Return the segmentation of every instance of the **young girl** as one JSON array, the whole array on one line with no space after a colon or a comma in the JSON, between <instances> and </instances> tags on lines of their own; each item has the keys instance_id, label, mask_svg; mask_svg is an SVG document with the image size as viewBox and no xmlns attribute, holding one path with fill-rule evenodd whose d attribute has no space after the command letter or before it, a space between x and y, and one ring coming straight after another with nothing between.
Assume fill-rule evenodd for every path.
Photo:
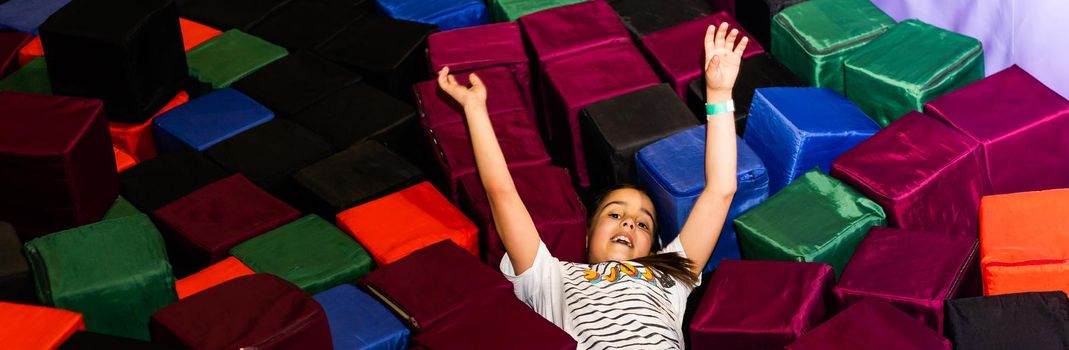
<instances>
[{"instance_id":1,"label":"young girl","mask_svg":"<svg viewBox=\"0 0 1069 350\"><path fill-rule=\"evenodd\" d=\"M589 264L558 261L546 248L515 187L490 122L486 105L486 88L476 75L470 75L471 87L459 85L446 66L438 75L439 86L464 107L479 173L490 203L494 221L507 252L499 267L514 285L517 296L538 313L566 331L577 340L580 349L684 349L682 321L688 295L700 281L700 274L716 244L736 188L736 139L731 93L748 40L744 37L736 44L738 31L723 24L718 28L709 26L704 41L708 120L706 146L706 184L678 237L655 254L651 255L656 230L655 209L647 194L632 186L622 185L604 193L592 208L587 238Z\"/></svg>"}]
</instances>

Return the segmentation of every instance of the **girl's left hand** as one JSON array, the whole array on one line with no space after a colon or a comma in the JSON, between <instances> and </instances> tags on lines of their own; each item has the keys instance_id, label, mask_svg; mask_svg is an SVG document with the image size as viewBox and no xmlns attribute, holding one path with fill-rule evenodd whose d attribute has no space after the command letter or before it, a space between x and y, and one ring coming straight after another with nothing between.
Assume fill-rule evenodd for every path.
<instances>
[{"instance_id":1,"label":"girl's left hand","mask_svg":"<svg viewBox=\"0 0 1069 350\"><path fill-rule=\"evenodd\" d=\"M743 54L748 42L748 38L744 36L736 45L736 40L739 32L736 28L729 31L729 24L725 22L718 27L709 25L704 41L705 53L705 74L707 94L707 102L717 103L731 99L731 92L738 74Z\"/></svg>"},{"instance_id":2,"label":"girl's left hand","mask_svg":"<svg viewBox=\"0 0 1069 350\"><path fill-rule=\"evenodd\" d=\"M437 80L440 87L443 90L464 107L468 108L480 106L484 106L487 98L487 91L482 81L473 72L469 77L471 87L459 84L454 76L449 74L449 67L444 67L438 74Z\"/></svg>"}]
</instances>

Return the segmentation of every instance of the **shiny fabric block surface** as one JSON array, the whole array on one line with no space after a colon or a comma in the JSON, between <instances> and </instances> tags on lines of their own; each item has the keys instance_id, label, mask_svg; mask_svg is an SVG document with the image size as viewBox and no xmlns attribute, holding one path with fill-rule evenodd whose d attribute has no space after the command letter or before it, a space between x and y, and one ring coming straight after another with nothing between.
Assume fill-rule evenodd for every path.
<instances>
[{"instance_id":1,"label":"shiny fabric block surface","mask_svg":"<svg viewBox=\"0 0 1069 350\"><path fill-rule=\"evenodd\" d=\"M353 207L398 191L423 181L424 177L421 171L404 159L375 141L371 141L358 144L304 168L294 174L294 179L303 190L310 196L306 210L316 212L326 218L331 218L341 212Z\"/></svg>"},{"instance_id":2,"label":"shiny fabric block surface","mask_svg":"<svg viewBox=\"0 0 1069 350\"><path fill-rule=\"evenodd\" d=\"M118 148L113 146L113 151L115 158L117 171L121 172L135 165L139 161L129 154L122 150Z\"/></svg>"},{"instance_id":3,"label":"shiny fabric block surface","mask_svg":"<svg viewBox=\"0 0 1069 350\"><path fill-rule=\"evenodd\" d=\"M341 350L402 350L407 349L409 330L391 313L390 309L352 284L343 284L315 295L314 299L322 306L327 316L334 349Z\"/></svg>"},{"instance_id":4,"label":"shiny fabric block surface","mask_svg":"<svg viewBox=\"0 0 1069 350\"><path fill-rule=\"evenodd\" d=\"M495 115L523 110L529 112L532 120L535 118L532 107L524 96L524 88L520 76L516 74L510 69L503 67L490 67L474 70L469 72L477 75L486 86L490 87L487 92L487 111L493 119ZM439 88L436 80L431 80L418 83L413 86L417 104L420 111L420 124L426 128L433 129L448 124L465 122L463 107L450 96ZM470 84L470 74L463 73L453 75L459 84ZM534 128L534 125L521 125L525 128Z\"/></svg>"},{"instance_id":5,"label":"shiny fabric block surface","mask_svg":"<svg viewBox=\"0 0 1069 350\"><path fill-rule=\"evenodd\" d=\"M301 218L242 243L231 249L230 253L256 272L273 274L293 283L312 294L326 290L338 285L354 281L369 272L373 263L367 252L362 246L325 220L313 214Z\"/></svg>"},{"instance_id":6,"label":"shiny fabric block surface","mask_svg":"<svg viewBox=\"0 0 1069 350\"><path fill-rule=\"evenodd\" d=\"M153 212L152 216L163 230L172 262L178 274L183 276L225 259L232 247L256 236L299 218L300 212L260 189L242 175L236 174L201 188Z\"/></svg>"},{"instance_id":7,"label":"shiny fabric block surface","mask_svg":"<svg viewBox=\"0 0 1069 350\"><path fill-rule=\"evenodd\" d=\"M916 112L912 112L847 152L834 161L830 175L845 182L878 203L886 212L890 226L924 231L957 233L968 236L977 236L977 212L982 194L989 193L984 174L979 144L965 135L934 119Z\"/></svg>"},{"instance_id":8,"label":"shiny fabric block surface","mask_svg":"<svg viewBox=\"0 0 1069 350\"><path fill-rule=\"evenodd\" d=\"M441 31L480 25L488 23L488 14L485 2L478 0L435 1L431 0L375 0L379 12L389 17L393 18L437 25Z\"/></svg>"},{"instance_id":9,"label":"shiny fabric block surface","mask_svg":"<svg viewBox=\"0 0 1069 350\"><path fill-rule=\"evenodd\" d=\"M654 65L666 81L670 83L680 98L686 98L687 85L694 80L703 80L704 62L704 48L703 43L705 32L710 25L718 26L724 22L740 31L739 40L743 37L750 37L743 57L747 58L764 53L764 48L725 12L719 12L712 15L692 20L661 30L644 35L640 39L640 44L649 55L653 57Z\"/></svg>"},{"instance_id":10,"label":"shiny fabric block surface","mask_svg":"<svg viewBox=\"0 0 1069 350\"><path fill-rule=\"evenodd\" d=\"M843 311L787 346L787 350L826 349L883 349L950 350L952 344L939 333L925 326L886 301L874 299L865 299Z\"/></svg>"},{"instance_id":11,"label":"shiny fabric block surface","mask_svg":"<svg viewBox=\"0 0 1069 350\"><path fill-rule=\"evenodd\" d=\"M133 204L121 196L119 196L105 214L103 220L106 220L141 214L133 205Z\"/></svg>"},{"instance_id":12,"label":"shiny fabric block surface","mask_svg":"<svg viewBox=\"0 0 1069 350\"><path fill-rule=\"evenodd\" d=\"M4 111L0 115L0 169L0 193L4 199L0 203L0 219L12 223L24 240L50 232L94 222L99 220L118 194L117 168L107 130L107 122L103 104L98 100L69 97L57 97L9 92L0 92L0 104Z\"/></svg>"},{"instance_id":13,"label":"shiny fabric block surface","mask_svg":"<svg viewBox=\"0 0 1069 350\"><path fill-rule=\"evenodd\" d=\"M879 299L892 304L908 314L911 318L941 334L943 329L943 302L959 296L958 292L973 286L962 286L963 281L975 273L979 242L975 238L945 233L923 232L877 227L872 229L858 247L834 290L842 306L856 304L866 299Z\"/></svg>"},{"instance_id":14,"label":"shiny fabric block surface","mask_svg":"<svg viewBox=\"0 0 1069 350\"><path fill-rule=\"evenodd\" d=\"M490 119L507 164L511 168L549 165L551 160L536 127L531 123L525 110L493 114ZM424 132L440 168L450 187L449 197L455 201L458 193L459 179L466 175L476 173L477 169L469 132L465 121L441 125L432 129L424 127Z\"/></svg>"},{"instance_id":15,"label":"shiny fabric block surface","mask_svg":"<svg viewBox=\"0 0 1069 350\"><path fill-rule=\"evenodd\" d=\"M282 6L248 28L247 32L295 52L299 50L312 50L336 35L355 19L371 15L374 11L373 0L294 0L285 2Z\"/></svg>"},{"instance_id":16,"label":"shiny fabric block surface","mask_svg":"<svg viewBox=\"0 0 1069 350\"><path fill-rule=\"evenodd\" d=\"M586 0L490 0L488 4L491 22L503 22L516 21L521 17L529 14L562 6L569 5L585 1Z\"/></svg>"},{"instance_id":17,"label":"shiny fabric block surface","mask_svg":"<svg viewBox=\"0 0 1069 350\"><path fill-rule=\"evenodd\" d=\"M508 69L501 66L473 71L490 88L488 92L488 111L497 139L509 167L517 167L549 165L550 158L534 121L535 115L527 103L517 77ZM455 201L458 193L458 178L477 171L469 133L463 114L463 108L437 86L436 80L418 83L414 88L420 111L420 125L429 146L449 186L448 196ZM468 75L462 74L456 78L460 84L468 84Z\"/></svg>"},{"instance_id":18,"label":"shiny fabric block surface","mask_svg":"<svg viewBox=\"0 0 1069 350\"><path fill-rule=\"evenodd\" d=\"M1069 189L1054 190L987 196L982 199L980 209L980 261L985 295L994 295L1037 291L1069 291L1069 248L1064 243L1069 237Z\"/></svg>"},{"instance_id":19,"label":"shiny fabric block surface","mask_svg":"<svg viewBox=\"0 0 1069 350\"><path fill-rule=\"evenodd\" d=\"M157 117L179 106L189 102L190 98L186 92L179 92L170 102L161 109L151 118L140 124L114 123L109 123L109 129L113 145L117 148L122 150L128 153L139 161L144 161L156 157L157 153L157 148L153 131L153 123Z\"/></svg>"},{"instance_id":20,"label":"shiny fabric block surface","mask_svg":"<svg viewBox=\"0 0 1069 350\"><path fill-rule=\"evenodd\" d=\"M298 349L321 350L333 349L327 316L323 309L310 295L291 283L270 274L255 274L234 279L162 308L152 315L151 330L154 342L179 346L190 349Z\"/></svg>"},{"instance_id":21,"label":"shiny fabric block surface","mask_svg":"<svg viewBox=\"0 0 1069 350\"><path fill-rule=\"evenodd\" d=\"M374 140L382 143L414 164L423 168L430 158L420 137L420 131L416 108L402 101L364 83L359 83L329 95L299 114L288 119L319 135L336 151L344 150L352 145L369 140Z\"/></svg>"},{"instance_id":22,"label":"shiny fabric block surface","mask_svg":"<svg viewBox=\"0 0 1069 350\"><path fill-rule=\"evenodd\" d=\"M72 1L70 0L11 0L0 3L0 31L8 31L37 33L38 27L48 19L53 14Z\"/></svg>"},{"instance_id":23,"label":"shiny fabric block surface","mask_svg":"<svg viewBox=\"0 0 1069 350\"><path fill-rule=\"evenodd\" d=\"M40 306L0 302L0 314L5 315L0 320L0 339L4 339L4 346L13 349L55 349L65 342L71 335L85 328L81 313Z\"/></svg>"},{"instance_id":24,"label":"shiny fabric block surface","mask_svg":"<svg viewBox=\"0 0 1069 350\"><path fill-rule=\"evenodd\" d=\"M0 32L0 78L4 77L16 70L19 66L17 58L20 48L27 44L33 38L32 34L19 32Z\"/></svg>"},{"instance_id":25,"label":"shiny fabric block surface","mask_svg":"<svg viewBox=\"0 0 1069 350\"><path fill-rule=\"evenodd\" d=\"M102 99L111 121L139 124L149 118L183 88L188 73L177 10L172 0L74 0L50 17L40 28L52 89L58 95L78 96Z\"/></svg>"},{"instance_id":26,"label":"shiny fabric block surface","mask_svg":"<svg viewBox=\"0 0 1069 350\"><path fill-rule=\"evenodd\" d=\"M66 340L63 344L59 346L58 350L85 350L108 349L141 350L159 350L180 349L179 347L155 343L123 337L114 336L88 331L77 331Z\"/></svg>"},{"instance_id":27,"label":"shiny fabric block surface","mask_svg":"<svg viewBox=\"0 0 1069 350\"><path fill-rule=\"evenodd\" d=\"M485 83L490 84L482 70L494 67L502 67L510 72L522 95L523 101L531 116L533 122L538 123L535 113L535 99L533 93L531 66L528 59L520 26L515 23L499 23L432 34L428 39L428 56L432 77L446 65L459 81L466 79L469 72L480 72L479 76ZM498 84L494 83L493 87L488 93L495 94L499 89ZM493 99L487 99L492 103Z\"/></svg>"},{"instance_id":28,"label":"shiny fabric block surface","mask_svg":"<svg viewBox=\"0 0 1069 350\"><path fill-rule=\"evenodd\" d=\"M428 37L428 54L430 69L432 75L446 66L450 67L451 72L457 73L496 66L515 66L513 73L519 73L526 70L528 80L530 72L527 67L528 59L524 46L522 34L520 26L515 23L497 23L434 33Z\"/></svg>"},{"instance_id":29,"label":"shiny fabric block surface","mask_svg":"<svg viewBox=\"0 0 1069 350\"><path fill-rule=\"evenodd\" d=\"M906 20L896 25L879 37L855 52L844 63L845 95L853 100L871 117L885 127L910 110L920 111L925 103L971 83L984 77L983 51L980 43L977 39L948 31L917 20ZM926 52L921 57L913 52ZM913 63L907 65L900 64L907 60Z\"/></svg>"},{"instance_id":30,"label":"shiny fabric block surface","mask_svg":"<svg viewBox=\"0 0 1069 350\"><path fill-rule=\"evenodd\" d=\"M572 170L580 186L585 187L590 185L580 128L579 117L581 110L591 104L655 85L660 81L637 49L629 43L608 45L552 61L544 66L545 82L543 99L547 105L544 115L550 142L549 148L556 164L561 164ZM625 71L629 74L619 74Z\"/></svg>"},{"instance_id":31,"label":"shiny fabric block surface","mask_svg":"<svg viewBox=\"0 0 1069 350\"><path fill-rule=\"evenodd\" d=\"M395 262L414 252L443 240L450 240L465 249L473 255L478 256L479 248L476 226L467 218L428 182L423 182L378 199L337 214L338 227L363 244L379 266Z\"/></svg>"},{"instance_id":32,"label":"shiny fabric block surface","mask_svg":"<svg viewBox=\"0 0 1069 350\"><path fill-rule=\"evenodd\" d=\"M434 25L376 16L366 16L351 23L335 36L315 49L321 56L362 75L368 83L396 97L406 100L410 100L412 84L428 79L426 57L427 37L439 29Z\"/></svg>"},{"instance_id":33,"label":"shiny fabric block surface","mask_svg":"<svg viewBox=\"0 0 1069 350\"><path fill-rule=\"evenodd\" d=\"M391 264L381 266L357 282L374 297L388 306L400 319L417 332L431 328L441 321L462 311L470 305L494 296L514 296L513 287L499 272L485 265L469 252L450 241L444 240L419 250Z\"/></svg>"},{"instance_id":34,"label":"shiny fabric block surface","mask_svg":"<svg viewBox=\"0 0 1069 350\"><path fill-rule=\"evenodd\" d=\"M584 141L584 157L587 161L592 191L598 193L602 189L618 183L636 183L635 153L647 145L679 132L698 125L686 105L676 96L667 84L659 84L591 104L583 109L579 117L579 122Z\"/></svg>"},{"instance_id":35,"label":"shiny fabric block surface","mask_svg":"<svg viewBox=\"0 0 1069 350\"><path fill-rule=\"evenodd\" d=\"M831 290L835 278L833 269L827 264L804 262L756 261L726 259L715 270L690 325L690 345L695 348L781 349L821 323L830 316L834 303Z\"/></svg>"},{"instance_id":36,"label":"shiny fabric block surface","mask_svg":"<svg viewBox=\"0 0 1069 350\"><path fill-rule=\"evenodd\" d=\"M183 299L208 289L225 282L243 276L256 273L235 257L231 256L213 264L202 270L178 280L175 285L177 294L179 299Z\"/></svg>"},{"instance_id":37,"label":"shiny fabric block surface","mask_svg":"<svg viewBox=\"0 0 1069 350\"><path fill-rule=\"evenodd\" d=\"M955 0L944 2L932 2L925 0L873 0L872 2L898 21L915 18L947 30L976 38L981 41L984 51L986 72L995 73L1016 63L1027 66L1025 58L1036 52L1045 52L1045 60L1059 61L1067 51L1062 50L1050 51L1044 50L1043 45L1036 45L1057 36L1057 31L1050 30L1060 21L1057 14L1064 11L1066 3L1058 1L1038 1L992 0L979 7L971 0ZM1033 33L1044 33L1037 36Z\"/></svg>"},{"instance_id":38,"label":"shiny fabric block surface","mask_svg":"<svg viewBox=\"0 0 1069 350\"><path fill-rule=\"evenodd\" d=\"M234 83L233 87L257 101L281 116L294 116L332 93L361 81L360 76L313 54L302 51L282 58L267 65Z\"/></svg>"},{"instance_id":39,"label":"shiny fabric block surface","mask_svg":"<svg viewBox=\"0 0 1069 350\"><path fill-rule=\"evenodd\" d=\"M859 49L894 26L895 21L870 2L866 0L810 0L785 9L772 18L771 37L771 49L774 56L802 80L814 86L832 88L841 94L845 91L843 68L844 60L856 54ZM914 69L914 65L907 65L910 69ZM866 91L858 90L859 94ZM901 50L897 47L892 49Z\"/></svg>"},{"instance_id":40,"label":"shiny fabric block surface","mask_svg":"<svg viewBox=\"0 0 1069 350\"><path fill-rule=\"evenodd\" d=\"M179 17L179 24L182 35L183 45L186 52L194 47L222 33L221 31L199 23ZM20 49L18 53L18 61L20 65L24 65L34 59L44 57L44 50L43 45L39 36L34 36L32 40Z\"/></svg>"},{"instance_id":41,"label":"shiny fabric block surface","mask_svg":"<svg viewBox=\"0 0 1069 350\"><path fill-rule=\"evenodd\" d=\"M281 8L291 0L231 0L227 1L205 0L176 0L181 16L210 26L225 31L232 29L244 30L261 21L271 13Z\"/></svg>"},{"instance_id":42,"label":"shiny fabric block surface","mask_svg":"<svg viewBox=\"0 0 1069 350\"><path fill-rule=\"evenodd\" d=\"M12 226L5 222L0 222L0 301L31 304L36 301L33 279L28 263L22 249L23 245Z\"/></svg>"},{"instance_id":43,"label":"shiny fabric block surface","mask_svg":"<svg viewBox=\"0 0 1069 350\"><path fill-rule=\"evenodd\" d=\"M1069 153L1069 138L1064 137L1069 131L1069 100L1057 94L1020 67L1015 65L925 104L926 113L946 122L982 144L986 173L994 193L1011 193L1069 187L1069 162L1065 161L1064 155Z\"/></svg>"},{"instance_id":44,"label":"shiny fabric block surface","mask_svg":"<svg viewBox=\"0 0 1069 350\"><path fill-rule=\"evenodd\" d=\"M884 210L877 204L840 181L813 169L759 205L735 220L735 224L743 257L749 259L823 262L833 266L836 276L841 275L856 248L871 227L887 225Z\"/></svg>"},{"instance_id":45,"label":"shiny fabric block surface","mask_svg":"<svg viewBox=\"0 0 1069 350\"><path fill-rule=\"evenodd\" d=\"M544 166L510 169L510 173L521 199L535 224L540 237L553 256L563 261L582 262L586 260L587 212L571 184L570 177L565 169ZM461 207L480 228L479 238L483 260L490 266L498 266L506 252L492 216L491 208L482 183L477 173L471 173L460 178L460 199Z\"/></svg>"},{"instance_id":46,"label":"shiny fabric block surface","mask_svg":"<svg viewBox=\"0 0 1069 350\"><path fill-rule=\"evenodd\" d=\"M1024 349L1046 350L1065 349L1069 347L1069 302L1063 292L1035 292L951 300L946 302L946 335L953 344L955 349L968 350Z\"/></svg>"},{"instance_id":47,"label":"shiny fabric block surface","mask_svg":"<svg viewBox=\"0 0 1069 350\"><path fill-rule=\"evenodd\" d=\"M186 53L189 70L189 75L196 84L192 89L199 94L228 87L235 82L276 60L285 57L288 53L285 49L236 29L232 29L210 40L205 42Z\"/></svg>"},{"instance_id":48,"label":"shiny fabric block surface","mask_svg":"<svg viewBox=\"0 0 1069 350\"><path fill-rule=\"evenodd\" d=\"M636 166L639 184L644 185L657 210L658 238L662 244L667 244L677 237L706 183L704 171L705 154L706 126L699 126L678 133L643 148L636 155ZM737 138L737 188L715 248L705 269L708 274L724 259L741 259L733 220L767 199L769 195L769 179L763 162L741 138Z\"/></svg>"},{"instance_id":49,"label":"shiny fabric block surface","mask_svg":"<svg viewBox=\"0 0 1069 350\"><path fill-rule=\"evenodd\" d=\"M220 142L274 119L276 114L248 96L231 88L226 88L195 99L171 110L154 119L153 126L156 147L161 152L172 152L188 149L203 151Z\"/></svg>"},{"instance_id":50,"label":"shiny fabric block surface","mask_svg":"<svg viewBox=\"0 0 1069 350\"><path fill-rule=\"evenodd\" d=\"M711 1L703 0L682 0L658 2L653 2L638 0L608 0L608 2L620 17L631 33L638 37L676 26L686 22L705 17L718 10L713 5Z\"/></svg>"},{"instance_id":51,"label":"shiny fabric block surface","mask_svg":"<svg viewBox=\"0 0 1069 350\"><path fill-rule=\"evenodd\" d=\"M744 26L751 29L749 30L758 43L765 46L771 46L771 38L770 29L772 25L772 18L784 9L793 5L807 1L808 0L760 0L758 1L734 1L734 17Z\"/></svg>"},{"instance_id":52,"label":"shiny fabric block surface","mask_svg":"<svg viewBox=\"0 0 1069 350\"><path fill-rule=\"evenodd\" d=\"M438 323L433 327L414 336L412 342L430 349L503 349L545 350L556 349L562 350L577 349L576 340L563 330L532 310L513 295L497 295L480 300L477 304L471 305L460 312Z\"/></svg>"},{"instance_id":53,"label":"shiny fabric block surface","mask_svg":"<svg viewBox=\"0 0 1069 350\"><path fill-rule=\"evenodd\" d=\"M4 78L0 80L0 91L5 91L29 93L48 95L52 95L51 85L49 80L46 62L44 58L36 58L21 67Z\"/></svg>"},{"instance_id":54,"label":"shiny fabric block surface","mask_svg":"<svg viewBox=\"0 0 1069 350\"><path fill-rule=\"evenodd\" d=\"M187 52L197 46L223 33L219 30L194 21L182 18L179 18L179 23L182 35L184 50Z\"/></svg>"},{"instance_id":55,"label":"shiny fabric block surface","mask_svg":"<svg viewBox=\"0 0 1069 350\"><path fill-rule=\"evenodd\" d=\"M18 61L19 65L25 65L34 59L44 57L43 45L39 36L35 36L30 42L20 48Z\"/></svg>"},{"instance_id":56,"label":"shiny fabric block surface","mask_svg":"<svg viewBox=\"0 0 1069 350\"><path fill-rule=\"evenodd\" d=\"M196 151L190 150L177 153L167 154L142 162L119 175L122 196L140 211L150 213L202 187L226 177L229 173L213 162Z\"/></svg>"},{"instance_id":57,"label":"shiny fabric block surface","mask_svg":"<svg viewBox=\"0 0 1069 350\"><path fill-rule=\"evenodd\" d=\"M744 60L741 65L739 74L732 92L732 98L736 106L735 118L736 130L739 135L743 135L755 91L759 88L774 87L798 87L807 86L785 67L778 62L768 53L755 55ZM704 116L706 112L705 108L706 98L706 88L704 78L700 73L697 78L689 82L686 101L696 116Z\"/></svg>"},{"instance_id":58,"label":"shiny fabric block surface","mask_svg":"<svg viewBox=\"0 0 1069 350\"><path fill-rule=\"evenodd\" d=\"M816 167L827 174L832 163L838 156L875 134L881 128L853 103L831 89L823 88L764 88L756 90L749 114L744 139L764 162L767 170L770 184L770 193L776 193L807 171Z\"/></svg>"},{"instance_id":59,"label":"shiny fabric block surface","mask_svg":"<svg viewBox=\"0 0 1069 350\"><path fill-rule=\"evenodd\" d=\"M175 279L167 259L163 238L146 215L138 214L58 232L27 242L24 248L34 274L38 297L42 304L83 313L87 330L144 340L149 338L148 326L150 314L177 299L174 287Z\"/></svg>"},{"instance_id":60,"label":"shiny fabric block surface","mask_svg":"<svg viewBox=\"0 0 1069 350\"><path fill-rule=\"evenodd\" d=\"M558 7L524 16L518 20L537 60L542 64L558 58L586 51L600 46L630 42L629 33L614 10L605 1L587 1Z\"/></svg>"},{"instance_id":61,"label":"shiny fabric block surface","mask_svg":"<svg viewBox=\"0 0 1069 350\"><path fill-rule=\"evenodd\" d=\"M297 125L282 119L276 119L251 129L208 148L205 153L208 157L230 171L242 173L258 186L285 200L290 200L297 190L296 183L291 179L291 175L303 168L330 155L332 150L327 143L317 135Z\"/></svg>"}]
</instances>

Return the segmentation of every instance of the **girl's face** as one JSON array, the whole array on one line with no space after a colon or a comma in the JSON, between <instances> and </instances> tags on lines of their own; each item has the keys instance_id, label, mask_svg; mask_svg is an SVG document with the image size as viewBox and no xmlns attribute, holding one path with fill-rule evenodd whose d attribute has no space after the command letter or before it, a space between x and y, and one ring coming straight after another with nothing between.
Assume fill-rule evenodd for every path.
<instances>
[{"instance_id":1,"label":"girl's face","mask_svg":"<svg viewBox=\"0 0 1069 350\"><path fill-rule=\"evenodd\" d=\"M654 221L655 213L652 201L646 194L638 190L629 188L622 188L606 194L595 210L597 211L591 220L587 243L588 247L588 259L590 263L631 260L649 255L654 237Z\"/></svg>"}]
</instances>

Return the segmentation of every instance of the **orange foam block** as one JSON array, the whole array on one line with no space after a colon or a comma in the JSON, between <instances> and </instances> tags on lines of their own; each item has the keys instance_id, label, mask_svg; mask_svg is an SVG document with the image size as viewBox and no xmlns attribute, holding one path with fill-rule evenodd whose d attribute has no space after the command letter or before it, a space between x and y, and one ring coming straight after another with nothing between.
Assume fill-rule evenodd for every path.
<instances>
[{"instance_id":1,"label":"orange foam block","mask_svg":"<svg viewBox=\"0 0 1069 350\"><path fill-rule=\"evenodd\" d=\"M0 348L9 349L56 349L68 338L77 331L86 329L81 314L65 310L47 307L0 302Z\"/></svg>"},{"instance_id":2,"label":"orange foam block","mask_svg":"<svg viewBox=\"0 0 1069 350\"><path fill-rule=\"evenodd\" d=\"M452 240L457 245L478 256L478 248L477 227L427 181L342 212L337 215L337 225L360 242L368 251L379 266L391 263L407 256L413 252L446 239Z\"/></svg>"},{"instance_id":3,"label":"orange foam block","mask_svg":"<svg viewBox=\"0 0 1069 350\"><path fill-rule=\"evenodd\" d=\"M255 273L246 265L236 258L231 256L208 267L198 272L181 279L176 282L176 289L179 299L183 299L207 289L239 277L247 275L251 275Z\"/></svg>"},{"instance_id":4,"label":"orange foam block","mask_svg":"<svg viewBox=\"0 0 1069 350\"><path fill-rule=\"evenodd\" d=\"M1060 290L1069 294L1069 188L1045 191L1017 193L982 197L980 211L980 242L982 278L985 296L1025 292L1054 291Z\"/></svg>"}]
</instances>

